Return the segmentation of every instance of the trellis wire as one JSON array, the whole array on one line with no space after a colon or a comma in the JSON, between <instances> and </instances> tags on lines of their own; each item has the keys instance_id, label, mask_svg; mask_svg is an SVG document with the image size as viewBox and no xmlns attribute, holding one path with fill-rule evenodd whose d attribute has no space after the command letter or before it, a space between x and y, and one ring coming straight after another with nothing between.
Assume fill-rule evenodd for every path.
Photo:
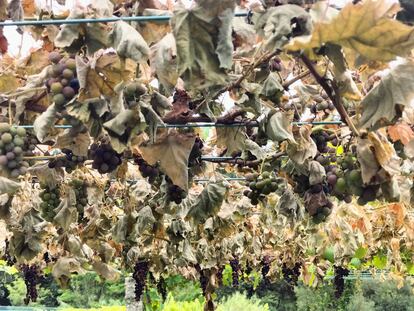
<instances>
[{"instance_id":1,"label":"trellis wire","mask_svg":"<svg viewBox=\"0 0 414 311\"><path fill-rule=\"evenodd\" d=\"M60 19L50 20L52 19L44 20L32 20L12 21L0 22L0 26L31 26L54 25L73 24L96 23L102 23L123 21L130 22L130 21L143 22L166 22L170 20L172 16L170 15L163 15L159 16L141 16L119 17L98 18L94 19L93 18L77 19ZM249 13L241 12L239 13L235 13L235 17L247 17Z\"/></svg>"},{"instance_id":2,"label":"trellis wire","mask_svg":"<svg viewBox=\"0 0 414 311\"><path fill-rule=\"evenodd\" d=\"M216 127L218 128L223 127L240 127L244 126L249 127L258 127L259 125L257 122L253 121L251 122L243 122L225 123L203 122L196 123L176 124L161 124L156 126L159 128L195 128ZM296 126L305 125L340 125L344 123L341 121L296 121L291 123ZM70 125L54 125L54 128L64 129L68 129L73 127ZM35 127L32 125L17 125L15 126L25 128L27 129L31 129Z\"/></svg>"}]
</instances>

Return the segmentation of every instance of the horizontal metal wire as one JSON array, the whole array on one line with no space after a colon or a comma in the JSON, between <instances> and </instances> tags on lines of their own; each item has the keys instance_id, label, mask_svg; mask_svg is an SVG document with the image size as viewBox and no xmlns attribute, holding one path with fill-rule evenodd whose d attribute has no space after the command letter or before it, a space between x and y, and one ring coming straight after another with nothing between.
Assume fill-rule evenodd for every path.
<instances>
[{"instance_id":1,"label":"horizontal metal wire","mask_svg":"<svg viewBox=\"0 0 414 311\"><path fill-rule=\"evenodd\" d=\"M257 127L260 125L256 122L243 122L225 123L203 122L199 122L197 123L175 124L167 124L159 125L156 127L161 128L199 128L214 127L218 128L227 127L244 127L242 126L251 127Z\"/></svg>"},{"instance_id":2,"label":"horizontal metal wire","mask_svg":"<svg viewBox=\"0 0 414 311\"><path fill-rule=\"evenodd\" d=\"M214 127L218 128L225 127L240 127L244 126L249 127L257 127L260 125L256 122L245 122L225 123L203 122L197 123L175 124L165 124L156 126L159 128L199 128ZM340 125L344 123L341 121L315 121L311 122L305 121L296 121L291 123L296 126L305 125ZM54 128L67 129L73 127L70 125L54 125ZM29 129L31 129L35 126L31 125L17 125L15 126Z\"/></svg>"},{"instance_id":3,"label":"horizontal metal wire","mask_svg":"<svg viewBox=\"0 0 414 311\"><path fill-rule=\"evenodd\" d=\"M119 17L115 17L90 19L61 19L49 20L51 19L43 20L30 20L14 21L10 21L0 22L0 26L32 26L53 25L74 24L97 23L101 23L123 21L150 22L166 22L170 20L172 16L168 15L162 15L160 16L141 16ZM248 13L235 13L235 17L244 17L248 15Z\"/></svg>"}]
</instances>

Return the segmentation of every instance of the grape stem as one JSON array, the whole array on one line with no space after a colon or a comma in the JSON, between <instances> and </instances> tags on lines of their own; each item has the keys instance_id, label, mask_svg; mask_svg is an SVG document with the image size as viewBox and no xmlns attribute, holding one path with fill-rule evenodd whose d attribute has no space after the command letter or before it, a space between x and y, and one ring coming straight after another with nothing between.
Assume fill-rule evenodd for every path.
<instances>
[{"instance_id":1,"label":"grape stem","mask_svg":"<svg viewBox=\"0 0 414 311\"><path fill-rule=\"evenodd\" d=\"M360 134L350 118L346 110L342 104L342 101L339 93L337 84L335 80L332 80L332 86L329 85L326 79L319 74L314 65L308 57L302 54L301 59L315 79L321 86L324 90L334 105L340 115L343 122L347 124L353 133L359 138Z\"/></svg>"},{"instance_id":2,"label":"grape stem","mask_svg":"<svg viewBox=\"0 0 414 311\"><path fill-rule=\"evenodd\" d=\"M230 91L234 89L239 87L244 80L251 74L253 70L262 64L268 61L275 56L281 53L278 49L276 51L269 53L264 54L255 61L252 62L248 68L236 81L225 87L216 92L211 98L211 100L216 100L219 96L227 91ZM207 100L208 99L204 99L198 106L198 107L204 104Z\"/></svg>"},{"instance_id":3,"label":"grape stem","mask_svg":"<svg viewBox=\"0 0 414 311\"><path fill-rule=\"evenodd\" d=\"M289 80L284 82L282 85L285 90L289 89L290 85L291 85L297 81L309 75L311 71L307 70L303 72Z\"/></svg>"}]
</instances>

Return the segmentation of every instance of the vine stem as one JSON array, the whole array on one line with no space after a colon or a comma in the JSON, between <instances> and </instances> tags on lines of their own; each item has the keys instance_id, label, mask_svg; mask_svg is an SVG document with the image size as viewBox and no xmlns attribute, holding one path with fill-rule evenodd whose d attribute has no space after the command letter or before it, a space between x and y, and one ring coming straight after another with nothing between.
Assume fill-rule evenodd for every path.
<instances>
[{"instance_id":1,"label":"vine stem","mask_svg":"<svg viewBox=\"0 0 414 311\"><path fill-rule=\"evenodd\" d=\"M221 89L217 92L211 97L211 100L216 100L219 96L227 91L230 91L240 86L241 83L251 74L253 70L263 63L268 61L273 57L280 53L277 49L276 51L269 53L264 54L255 61L249 67L236 81L225 87ZM208 99L204 99L198 106L200 106L205 103L205 101Z\"/></svg>"},{"instance_id":2,"label":"vine stem","mask_svg":"<svg viewBox=\"0 0 414 311\"><path fill-rule=\"evenodd\" d=\"M343 122L346 123L353 133L359 138L360 134L350 118L346 110L342 104L342 101L338 89L337 84L333 80L332 87L328 84L326 79L319 74L310 59L306 55L301 55L301 59L315 79L319 83L326 93L334 105L340 115Z\"/></svg>"},{"instance_id":3,"label":"vine stem","mask_svg":"<svg viewBox=\"0 0 414 311\"><path fill-rule=\"evenodd\" d=\"M311 71L307 70L303 72L289 80L283 83L282 85L285 90L287 90L290 86L291 85L297 81L309 75Z\"/></svg>"}]
</instances>

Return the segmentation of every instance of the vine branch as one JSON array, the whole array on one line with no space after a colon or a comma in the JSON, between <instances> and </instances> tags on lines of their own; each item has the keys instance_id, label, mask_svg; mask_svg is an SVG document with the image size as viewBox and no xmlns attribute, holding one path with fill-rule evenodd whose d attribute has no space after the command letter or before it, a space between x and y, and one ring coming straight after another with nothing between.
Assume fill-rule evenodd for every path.
<instances>
[{"instance_id":1,"label":"vine branch","mask_svg":"<svg viewBox=\"0 0 414 311\"><path fill-rule=\"evenodd\" d=\"M356 128L349 116L346 110L342 104L342 101L338 89L337 85L335 81L333 81L332 86L329 85L326 79L319 74L310 59L306 55L301 55L301 59L315 79L321 86L324 90L335 107L340 115L343 122L347 124L351 130L356 136L360 136L359 132Z\"/></svg>"}]
</instances>

